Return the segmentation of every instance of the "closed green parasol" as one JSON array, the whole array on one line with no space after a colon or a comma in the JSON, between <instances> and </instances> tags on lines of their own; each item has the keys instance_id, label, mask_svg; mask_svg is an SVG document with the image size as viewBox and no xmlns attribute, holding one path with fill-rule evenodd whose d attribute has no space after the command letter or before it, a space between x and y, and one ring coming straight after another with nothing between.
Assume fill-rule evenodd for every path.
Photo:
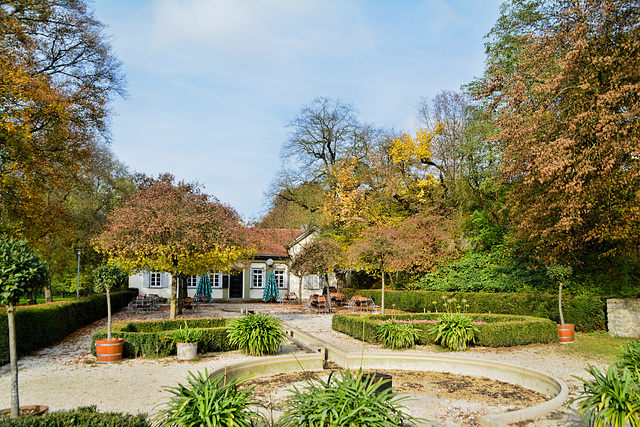
<instances>
[{"instance_id":1,"label":"closed green parasol","mask_svg":"<svg viewBox=\"0 0 640 427\"><path fill-rule=\"evenodd\" d=\"M208 274L201 274L198 285L196 291L196 295L200 294L204 296L204 301L200 302L210 302L212 298L212 290L210 285L209 276Z\"/></svg>"},{"instance_id":2,"label":"closed green parasol","mask_svg":"<svg viewBox=\"0 0 640 427\"><path fill-rule=\"evenodd\" d=\"M272 271L268 276L264 290L263 295L262 302L276 302L279 298L279 294L275 277L275 275Z\"/></svg>"}]
</instances>

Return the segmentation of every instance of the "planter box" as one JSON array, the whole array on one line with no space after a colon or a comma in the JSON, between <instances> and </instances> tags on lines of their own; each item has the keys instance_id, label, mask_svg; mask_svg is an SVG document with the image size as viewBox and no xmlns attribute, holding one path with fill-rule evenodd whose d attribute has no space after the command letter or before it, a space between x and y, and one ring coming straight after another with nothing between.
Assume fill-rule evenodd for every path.
<instances>
[{"instance_id":1,"label":"planter box","mask_svg":"<svg viewBox=\"0 0 640 427\"><path fill-rule=\"evenodd\" d=\"M191 360L197 358L197 342L195 343L176 343L177 353L177 359L182 360Z\"/></svg>"}]
</instances>

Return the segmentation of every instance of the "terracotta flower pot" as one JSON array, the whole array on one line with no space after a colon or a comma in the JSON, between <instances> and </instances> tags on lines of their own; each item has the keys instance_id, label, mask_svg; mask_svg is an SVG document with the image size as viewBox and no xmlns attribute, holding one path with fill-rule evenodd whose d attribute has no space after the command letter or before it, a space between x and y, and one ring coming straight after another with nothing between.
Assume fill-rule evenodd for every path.
<instances>
[{"instance_id":1,"label":"terracotta flower pot","mask_svg":"<svg viewBox=\"0 0 640 427\"><path fill-rule=\"evenodd\" d=\"M562 325L558 325L559 340L561 344L569 344L574 342L574 324L566 324Z\"/></svg>"},{"instance_id":2,"label":"terracotta flower pot","mask_svg":"<svg viewBox=\"0 0 640 427\"><path fill-rule=\"evenodd\" d=\"M19 406L19 417L34 416L41 416L49 410L48 406L40 405L31 405L27 406ZM10 417L11 409L2 409L0 412L0 420L4 419L8 419Z\"/></svg>"},{"instance_id":3,"label":"terracotta flower pot","mask_svg":"<svg viewBox=\"0 0 640 427\"><path fill-rule=\"evenodd\" d=\"M97 360L98 362L102 362L109 363L120 361L122 359L123 347L123 338L113 338L109 340L105 338L103 339L99 339L95 341Z\"/></svg>"}]
</instances>

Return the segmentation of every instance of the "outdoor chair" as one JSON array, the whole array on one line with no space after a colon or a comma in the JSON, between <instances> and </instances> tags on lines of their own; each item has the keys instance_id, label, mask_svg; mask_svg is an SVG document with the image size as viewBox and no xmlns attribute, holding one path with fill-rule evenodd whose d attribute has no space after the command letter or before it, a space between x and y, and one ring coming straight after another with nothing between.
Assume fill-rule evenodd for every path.
<instances>
[{"instance_id":1,"label":"outdoor chair","mask_svg":"<svg viewBox=\"0 0 640 427\"><path fill-rule=\"evenodd\" d=\"M289 292L285 294L284 298L284 302L291 303L293 303L298 301L298 297L296 293L294 292Z\"/></svg>"},{"instance_id":2,"label":"outdoor chair","mask_svg":"<svg viewBox=\"0 0 640 427\"><path fill-rule=\"evenodd\" d=\"M197 308L197 303L190 297L185 297L183 301L183 309L194 310L194 312Z\"/></svg>"}]
</instances>

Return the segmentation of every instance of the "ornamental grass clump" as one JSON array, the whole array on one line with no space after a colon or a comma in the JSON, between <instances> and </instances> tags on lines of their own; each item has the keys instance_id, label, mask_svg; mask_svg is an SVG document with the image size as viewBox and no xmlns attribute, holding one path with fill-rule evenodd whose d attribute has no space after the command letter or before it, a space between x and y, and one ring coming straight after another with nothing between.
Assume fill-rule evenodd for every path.
<instances>
[{"instance_id":1,"label":"ornamental grass clump","mask_svg":"<svg viewBox=\"0 0 640 427\"><path fill-rule=\"evenodd\" d=\"M292 395L284 404L285 411L278 424L280 426L293 427L320 426L324 427L357 426L379 427L415 425L419 420L403 412L406 407L400 403L408 397L399 397L392 393L391 388L380 390L384 382L368 382L362 380L362 370L356 376L348 370L339 372L338 379L332 373L326 381L316 376L303 388L299 390L296 386L290 391Z\"/></svg>"},{"instance_id":2,"label":"ornamental grass clump","mask_svg":"<svg viewBox=\"0 0 640 427\"><path fill-rule=\"evenodd\" d=\"M413 348L420 334L420 329L416 327L411 323L407 322L399 322L395 320L389 320L391 321L381 322L378 326L376 334L376 339L382 343L384 348L395 349Z\"/></svg>"},{"instance_id":3,"label":"ornamental grass clump","mask_svg":"<svg viewBox=\"0 0 640 427\"><path fill-rule=\"evenodd\" d=\"M619 361L615 364L610 365L606 372L601 372L597 367L589 365L587 372L593 376L594 380L586 380L576 377L582 381L582 389L577 397L571 401L579 404L579 415L583 417L581 425L587 424L591 426L600 427L610 426L621 427L627 426L640 427L640 341L635 341L628 344L622 351Z\"/></svg>"},{"instance_id":4,"label":"ornamental grass clump","mask_svg":"<svg viewBox=\"0 0 640 427\"><path fill-rule=\"evenodd\" d=\"M629 369L625 368L621 370L618 366L610 365L608 371L602 373L597 367L589 365L587 372L593 376L594 380L585 380L578 377L583 383L579 396L571 401L579 404L579 414L582 418L581 426L587 424L594 427L607 426L623 427L627 425L634 427L640 426L640 387L636 371L632 373Z\"/></svg>"},{"instance_id":5,"label":"ornamental grass clump","mask_svg":"<svg viewBox=\"0 0 640 427\"><path fill-rule=\"evenodd\" d=\"M475 334L478 330L469 318L459 313L455 314L443 314L441 318L435 326L430 329L429 333L435 336L435 341L444 347L454 351L462 351L467 349L468 344L475 341Z\"/></svg>"},{"instance_id":6,"label":"ornamental grass clump","mask_svg":"<svg viewBox=\"0 0 640 427\"><path fill-rule=\"evenodd\" d=\"M199 328L190 329L186 321L185 320L185 325L183 330L182 325L179 329L171 331L169 335L175 342L180 343L195 343L199 341L202 337L203 333Z\"/></svg>"},{"instance_id":7,"label":"ornamental grass clump","mask_svg":"<svg viewBox=\"0 0 640 427\"><path fill-rule=\"evenodd\" d=\"M228 327L227 335L231 345L241 350L246 354L255 356L268 355L273 355L277 353L281 343L283 342L286 336L280 320L268 315L257 313L242 317L231 321Z\"/></svg>"},{"instance_id":8,"label":"ornamental grass clump","mask_svg":"<svg viewBox=\"0 0 640 427\"><path fill-rule=\"evenodd\" d=\"M201 371L196 374L189 372L187 387L179 383L177 387L164 387L172 396L164 409L159 412L155 419L158 426L200 426L223 427L231 426L240 427L248 427L265 424L265 419L255 408L261 403L251 397L254 387L243 389L238 388L244 379L236 380L226 384L220 384L224 377L222 376L212 379L205 368L204 375Z\"/></svg>"}]
</instances>

